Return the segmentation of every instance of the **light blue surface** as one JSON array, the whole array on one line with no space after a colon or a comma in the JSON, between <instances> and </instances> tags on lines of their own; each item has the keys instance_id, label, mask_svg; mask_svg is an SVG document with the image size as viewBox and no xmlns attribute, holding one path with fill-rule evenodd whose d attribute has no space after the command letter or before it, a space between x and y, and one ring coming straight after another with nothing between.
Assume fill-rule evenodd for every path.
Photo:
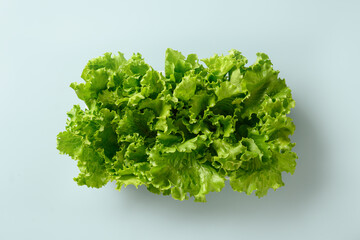
<instances>
[{"instance_id":1,"label":"light blue surface","mask_svg":"<svg viewBox=\"0 0 360 240\"><path fill-rule=\"evenodd\" d=\"M1 85L0 184L0 239L170 239L174 240L183 239L299 239L360 240L360 206L359 111L360 1L243 1L17 1L0 1L0 81ZM218 53L225 53L232 48L240 50L253 63L256 52L262 51L268 54L291 88L297 104L291 115L297 127L293 140L297 143L295 150L299 154L298 166L294 176L283 174L286 186L261 199L234 192L227 185L221 193L209 194L207 203L181 202L130 187L118 193L112 183L101 189L79 188L72 179L78 172L75 162L67 156L59 155L56 149L56 134L64 129L67 111L79 101L69 84L74 81L81 81L80 74L87 61L108 51L123 51L128 58L133 52L141 52L148 63L161 71L164 67L164 52L168 46L187 54L196 53L202 58Z\"/></svg>"}]
</instances>

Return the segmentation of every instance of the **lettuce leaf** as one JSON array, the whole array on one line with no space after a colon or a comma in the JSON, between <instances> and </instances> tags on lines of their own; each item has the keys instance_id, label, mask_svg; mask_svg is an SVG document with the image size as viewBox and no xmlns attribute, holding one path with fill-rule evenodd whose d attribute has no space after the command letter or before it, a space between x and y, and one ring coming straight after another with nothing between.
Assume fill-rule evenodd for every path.
<instances>
[{"instance_id":1,"label":"lettuce leaf","mask_svg":"<svg viewBox=\"0 0 360 240\"><path fill-rule=\"evenodd\" d=\"M80 185L91 187L100 188L110 181L115 181L118 190L129 185L145 185L150 192L158 194L169 195L178 200L184 200L193 197L195 201L205 202L207 193L221 191L227 178L233 190L250 194L254 193L259 197L265 196L270 188L275 190L284 185L281 172L295 173L297 154L291 151L294 146L289 137L296 131L292 119L287 116L295 105L291 92L284 80L279 77L268 56L263 53L258 53L256 63L246 67L247 60L238 50L231 50L228 55L222 56L217 55L203 60L204 66L195 54L191 54L186 57L176 50L167 49L165 56L165 76L148 65L139 53L126 60L123 54L114 55L107 53L100 57L90 60L81 74L84 82L71 84L77 95L88 106L83 110L77 104L68 113L65 131L59 133L57 137L57 147L61 154L66 154L77 161L80 173L74 180Z\"/></svg>"}]
</instances>

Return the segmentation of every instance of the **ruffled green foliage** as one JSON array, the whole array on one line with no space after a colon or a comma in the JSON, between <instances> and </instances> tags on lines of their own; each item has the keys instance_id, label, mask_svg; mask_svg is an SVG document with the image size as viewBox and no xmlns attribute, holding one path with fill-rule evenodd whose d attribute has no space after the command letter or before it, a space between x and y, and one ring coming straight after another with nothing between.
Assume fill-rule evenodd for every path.
<instances>
[{"instance_id":1,"label":"ruffled green foliage","mask_svg":"<svg viewBox=\"0 0 360 240\"><path fill-rule=\"evenodd\" d=\"M81 76L86 82L71 84L78 97L86 103L87 108L83 110L76 104L68 114L66 131L59 133L57 139L57 148L77 161L81 173L74 179L78 184L98 188L110 181L116 181L118 189L131 184L135 186L144 185L153 193L171 195L174 199L183 200L193 196L196 201L206 202L205 195L213 191L221 191L228 177L233 190L250 194L254 191L257 196L264 196L270 188L276 189L284 185L281 176L283 171L293 174L295 170L297 155L291 150L295 144L290 142L289 135L293 134L295 127L291 119L287 115L295 105L290 89L286 85L284 80L278 77L279 72L274 70L268 56L262 53L257 54L257 60L253 65L246 67L247 59L235 50L231 50L227 56L215 56L202 60L207 66L202 65L195 54L184 56L178 51L167 49L165 63L165 76L144 62L140 54L135 54L127 61L120 52L117 56L107 53L101 57L90 60Z\"/></svg>"}]
</instances>

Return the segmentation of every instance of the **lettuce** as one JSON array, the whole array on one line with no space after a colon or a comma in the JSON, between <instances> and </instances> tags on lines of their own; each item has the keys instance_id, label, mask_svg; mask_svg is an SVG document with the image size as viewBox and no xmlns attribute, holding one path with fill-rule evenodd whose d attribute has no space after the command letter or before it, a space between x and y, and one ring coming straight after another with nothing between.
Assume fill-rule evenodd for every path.
<instances>
[{"instance_id":1,"label":"lettuce","mask_svg":"<svg viewBox=\"0 0 360 240\"><path fill-rule=\"evenodd\" d=\"M283 171L294 174L297 156L292 150L295 144L290 142L289 135L294 134L295 126L288 116L295 103L284 80L278 77L279 72L274 70L271 61L265 53L258 53L256 62L246 68L247 60L238 50L231 50L227 56L216 55L207 59L202 59L203 65L194 53L184 57L179 51L167 49L165 57L165 74L156 71L146 63L140 54L135 54L127 61L121 52L116 55L109 53L89 61L82 73L83 83L73 83L69 86L75 90L78 97L85 102L87 107L83 109L76 105L67 113L68 117L65 130L57 135L57 147L61 154L67 154L77 162L80 172L74 180L80 185L91 187L100 188L110 181L115 181L118 190L129 185L145 185L149 191L158 194L169 195L178 200L184 200L193 197L195 201L205 202L207 193L215 191L220 192L228 179L233 190L250 194L254 192L259 197L266 195L269 188L276 189L284 185L281 175Z\"/></svg>"}]
</instances>

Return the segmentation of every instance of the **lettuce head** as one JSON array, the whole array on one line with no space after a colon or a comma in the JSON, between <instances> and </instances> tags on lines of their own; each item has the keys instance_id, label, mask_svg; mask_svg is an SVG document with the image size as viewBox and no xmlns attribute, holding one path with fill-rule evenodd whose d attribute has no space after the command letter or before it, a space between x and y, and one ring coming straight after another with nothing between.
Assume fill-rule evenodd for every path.
<instances>
[{"instance_id":1,"label":"lettuce head","mask_svg":"<svg viewBox=\"0 0 360 240\"><path fill-rule=\"evenodd\" d=\"M167 49L165 56L165 73L157 71L147 64L140 54L134 54L128 61L121 52L116 55L109 53L89 61L81 75L84 82L71 84L77 95L86 105L85 110L76 104L68 113L65 131L59 133L57 137L57 147L60 153L68 155L76 161L80 171L79 175L74 179L79 185L100 188L110 181L115 181L118 190L129 185L139 186L144 185L152 193L169 195L178 200L184 200L193 197L195 201L205 202L207 193L214 191L220 192L228 179L233 190L250 194L254 192L259 197L266 195L269 188L276 189L284 185L281 172L295 173L297 154L291 151L295 144L290 141L289 135L293 135L295 128L292 119L287 116L295 105L294 101L284 79L278 78L279 71L274 70L269 57L263 53L258 53L256 63L246 67L247 60L238 50L231 50L227 56L218 55L199 61L197 55L191 54L186 57L176 50Z\"/></svg>"}]
</instances>

